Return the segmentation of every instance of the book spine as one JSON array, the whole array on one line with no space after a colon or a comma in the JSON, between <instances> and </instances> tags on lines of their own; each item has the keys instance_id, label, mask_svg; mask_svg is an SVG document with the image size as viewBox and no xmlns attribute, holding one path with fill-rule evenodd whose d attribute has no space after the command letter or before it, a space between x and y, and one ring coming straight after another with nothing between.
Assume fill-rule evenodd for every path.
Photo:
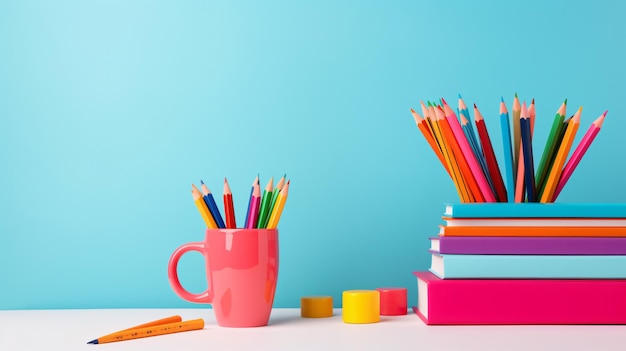
<instances>
[{"instance_id":1,"label":"book spine","mask_svg":"<svg viewBox=\"0 0 626 351\"><path fill-rule=\"evenodd\" d=\"M444 215L454 218L626 218L626 203L479 203L472 203L470 204L446 204L445 208Z\"/></svg>"},{"instance_id":2,"label":"book spine","mask_svg":"<svg viewBox=\"0 0 626 351\"><path fill-rule=\"evenodd\" d=\"M560 279L564 278L581 279L613 279L626 278L626 256L616 255L609 256L601 255L447 255L443 254L443 260L444 272L435 270L436 274L444 278L549 278ZM433 260L438 256L433 255Z\"/></svg>"},{"instance_id":3,"label":"book spine","mask_svg":"<svg viewBox=\"0 0 626 351\"><path fill-rule=\"evenodd\" d=\"M437 239L439 242L438 253L445 254L473 254L546 255L626 255L626 238L615 238L605 237L599 238L579 237L458 237L442 236Z\"/></svg>"},{"instance_id":4,"label":"book spine","mask_svg":"<svg viewBox=\"0 0 626 351\"><path fill-rule=\"evenodd\" d=\"M424 285L428 290L428 316L420 316L429 324L626 324L626 280L447 280L429 279ZM418 294L424 293L418 285Z\"/></svg>"}]
</instances>

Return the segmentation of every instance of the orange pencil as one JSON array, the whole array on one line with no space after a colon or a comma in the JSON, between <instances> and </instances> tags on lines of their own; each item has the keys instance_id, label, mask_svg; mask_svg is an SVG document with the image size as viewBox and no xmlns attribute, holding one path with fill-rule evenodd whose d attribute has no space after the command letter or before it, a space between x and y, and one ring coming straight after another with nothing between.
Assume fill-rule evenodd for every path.
<instances>
[{"instance_id":1,"label":"orange pencil","mask_svg":"<svg viewBox=\"0 0 626 351\"><path fill-rule=\"evenodd\" d=\"M435 111L437 115L437 120L442 130L446 143L450 145L453 153L458 163L463 179L468 187L469 192L473 198L473 202L485 202L485 200L467 161L464 156L462 151L455 138L446 118L443 117L444 113L441 107L437 107Z\"/></svg>"},{"instance_id":2,"label":"orange pencil","mask_svg":"<svg viewBox=\"0 0 626 351\"><path fill-rule=\"evenodd\" d=\"M473 200L462 177L450 145L446 141L441 129L434 106L429 101L428 106L428 112L429 118L432 122L433 131L435 132L435 136L441 148L447 164L450 171L452 180L456 188L462 203L466 203L473 202Z\"/></svg>"},{"instance_id":3,"label":"orange pencil","mask_svg":"<svg viewBox=\"0 0 626 351\"><path fill-rule=\"evenodd\" d=\"M226 178L224 180L224 189L223 193L224 193L223 197L224 201L224 209L226 220L226 228L236 228L236 221L233 202L232 193Z\"/></svg>"},{"instance_id":4,"label":"orange pencil","mask_svg":"<svg viewBox=\"0 0 626 351\"><path fill-rule=\"evenodd\" d=\"M277 198L276 203L273 209L267 224L266 229L273 229L277 228L278 223L282 214L283 209L287 199L290 182L291 181L287 181L283 188L280 192Z\"/></svg>"},{"instance_id":5,"label":"orange pencil","mask_svg":"<svg viewBox=\"0 0 626 351\"><path fill-rule=\"evenodd\" d=\"M202 329L204 328L204 323L203 319L196 319L194 320L173 322L162 324L152 324L158 321L146 323L147 326L142 327L140 326L127 329L114 333L103 336L88 342L88 344L100 344L134 339L180 332Z\"/></svg>"},{"instance_id":6,"label":"orange pencil","mask_svg":"<svg viewBox=\"0 0 626 351\"><path fill-rule=\"evenodd\" d=\"M439 147L438 143L435 141L434 137L431 133L431 131L427 125L428 124L415 110L411 108L410 110L412 114L416 124L426 140L431 147L449 175L451 171L448 169L447 164L442 152Z\"/></svg>"},{"instance_id":7,"label":"orange pencil","mask_svg":"<svg viewBox=\"0 0 626 351\"><path fill-rule=\"evenodd\" d=\"M546 181L546 185L543 191L540 195L540 202L545 203L552 202L553 196L564 166L567 157L572 145L579 126L580 118L582 111L582 107L580 107L573 117L569 120L567 128L559 147Z\"/></svg>"}]
</instances>

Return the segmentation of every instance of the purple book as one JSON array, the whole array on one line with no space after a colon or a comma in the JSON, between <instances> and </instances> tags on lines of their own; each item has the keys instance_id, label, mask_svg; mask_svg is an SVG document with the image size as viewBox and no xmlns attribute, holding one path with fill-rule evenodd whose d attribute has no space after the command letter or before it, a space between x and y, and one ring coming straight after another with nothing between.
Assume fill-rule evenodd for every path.
<instances>
[{"instance_id":1,"label":"purple book","mask_svg":"<svg viewBox=\"0 0 626 351\"><path fill-rule=\"evenodd\" d=\"M626 255L626 237L620 237L497 237L451 237L441 236L431 238L431 247L430 251L443 254L498 254L523 255L527 254L536 255Z\"/></svg>"}]
</instances>

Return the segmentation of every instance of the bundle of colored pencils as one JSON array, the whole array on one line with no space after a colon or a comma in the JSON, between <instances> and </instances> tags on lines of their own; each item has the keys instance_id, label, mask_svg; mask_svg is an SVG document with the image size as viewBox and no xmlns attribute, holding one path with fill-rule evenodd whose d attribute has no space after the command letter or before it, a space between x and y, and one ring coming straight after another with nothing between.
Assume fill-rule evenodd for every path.
<instances>
[{"instance_id":1,"label":"bundle of colored pencils","mask_svg":"<svg viewBox=\"0 0 626 351\"><path fill-rule=\"evenodd\" d=\"M273 177L269 180L262 194L260 190L259 177L257 176L252 185L244 225L240 228L276 229L283 211L284 206L288 196L290 180L285 182L286 175L281 178L279 182L274 186L273 181ZM204 221L207 227L211 229L222 228L237 228L232 193L226 178L225 177L223 194L224 206L224 220L222 217L213 196L211 192L205 183L201 180L201 191L192 183L192 194L194 202Z\"/></svg>"},{"instance_id":2,"label":"bundle of colored pencils","mask_svg":"<svg viewBox=\"0 0 626 351\"><path fill-rule=\"evenodd\" d=\"M533 158L533 131L535 119L535 106L534 98L528 107L515 95L510 118L504 99L501 99L499 111L503 145L504 164L502 173L498 164L486 124L476 104L474 104L474 118L476 133L472 125L469 110L459 94L457 115L450 106L442 98L439 104L429 102L425 104L421 101L422 116L412 108L411 112L418 127L451 178L463 203L480 202L554 202L600 130L607 112L607 110L594 121L569 158L567 159L580 123L582 107L571 117L566 118L567 99L562 103L557 112L538 166L535 173Z\"/></svg>"}]
</instances>

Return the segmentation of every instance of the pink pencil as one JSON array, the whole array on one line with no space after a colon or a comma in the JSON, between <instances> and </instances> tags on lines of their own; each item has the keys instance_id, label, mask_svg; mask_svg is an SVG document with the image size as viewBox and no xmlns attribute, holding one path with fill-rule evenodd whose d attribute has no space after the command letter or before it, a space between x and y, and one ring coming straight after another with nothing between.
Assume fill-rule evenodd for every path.
<instances>
[{"instance_id":1,"label":"pink pencil","mask_svg":"<svg viewBox=\"0 0 626 351\"><path fill-rule=\"evenodd\" d=\"M515 202L519 203L524 201L524 162L523 151L520 147L518 158L518 170L516 180L517 184L515 190ZM528 110L530 120L531 136L532 137L534 129L534 124L536 113L534 99L533 99Z\"/></svg>"},{"instance_id":2,"label":"pink pencil","mask_svg":"<svg viewBox=\"0 0 626 351\"><path fill-rule=\"evenodd\" d=\"M555 202L558 196L584 155L599 132L601 128L608 111L605 111L601 116L594 121L578 145L570 158L564 168L554 193L552 201Z\"/></svg>"},{"instance_id":3,"label":"pink pencil","mask_svg":"<svg viewBox=\"0 0 626 351\"><path fill-rule=\"evenodd\" d=\"M448 122L466 160L484 198L486 202L496 202L495 196L471 148L463 132L459 122L455 114L448 104L442 99L445 115Z\"/></svg>"},{"instance_id":4,"label":"pink pencil","mask_svg":"<svg viewBox=\"0 0 626 351\"><path fill-rule=\"evenodd\" d=\"M258 182L254 182L252 196L250 202L250 207L249 211L250 215L248 218L248 222L246 223L245 228L256 228L257 226L259 213L260 201L261 199L260 186Z\"/></svg>"}]
</instances>

